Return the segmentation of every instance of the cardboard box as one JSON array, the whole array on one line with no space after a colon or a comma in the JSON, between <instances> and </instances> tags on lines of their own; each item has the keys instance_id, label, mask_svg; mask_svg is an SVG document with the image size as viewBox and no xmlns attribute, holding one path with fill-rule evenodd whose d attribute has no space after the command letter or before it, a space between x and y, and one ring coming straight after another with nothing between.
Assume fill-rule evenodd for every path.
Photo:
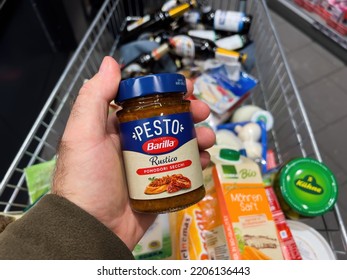
<instances>
[{"instance_id":1,"label":"cardboard box","mask_svg":"<svg viewBox=\"0 0 347 280\"><path fill-rule=\"evenodd\" d=\"M210 187L204 200L205 205L202 207L208 210L205 218L206 224L205 228L208 251L211 259L273 259L280 260L284 259L281 248L276 227L268 201L259 166L253 161L245 157L241 156L239 162L224 160L217 154L221 147L215 147L211 152L213 162L212 171L213 187Z\"/></svg>"}]
</instances>

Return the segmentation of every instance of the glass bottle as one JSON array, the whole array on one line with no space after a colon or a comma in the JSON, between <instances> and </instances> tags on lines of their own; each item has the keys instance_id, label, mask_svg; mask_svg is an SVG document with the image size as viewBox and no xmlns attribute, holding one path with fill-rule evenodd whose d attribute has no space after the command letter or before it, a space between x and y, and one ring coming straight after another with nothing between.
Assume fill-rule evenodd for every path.
<instances>
[{"instance_id":1,"label":"glass bottle","mask_svg":"<svg viewBox=\"0 0 347 280\"><path fill-rule=\"evenodd\" d=\"M215 31L216 30L189 30L188 33L189 36L196 37L213 41L216 43L216 46L229 50L236 50L241 49L247 45L250 41L248 35L244 34L236 34L229 36L223 36Z\"/></svg>"},{"instance_id":2,"label":"glass bottle","mask_svg":"<svg viewBox=\"0 0 347 280\"><path fill-rule=\"evenodd\" d=\"M247 60L247 55L239 52L233 51L218 47L213 41L196 37L184 35L178 35L171 38L170 41L174 48L175 53L180 56L189 58L202 59L202 60L211 58L215 58L220 60L225 63L230 62L234 62L238 61L243 63Z\"/></svg>"},{"instance_id":3,"label":"glass bottle","mask_svg":"<svg viewBox=\"0 0 347 280\"><path fill-rule=\"evenodd\" d=\"M177 6L167 11L159 11L153 14L146 15L140 19L133 23L127 26L123 33L121 37L121 43L123 44L136 39L139 35L145 32L149 31L153 31L156 29L160 28L160 29L168 26L178 18L182 16L186 12L193 7L195 7L196 3L195 0L188 3L184 3Z\"/></svg>"},{"instance_id":4,"label":"glass bottle","mask_svg":"<svg viewBox=\"0 0 347 280\"><path fill-rule=\"evenodd\" d=\"M170 45L168 43L164 43L157 48L148 53L140 54L139 56L125 64L121 65L121 70L125 70L127 68L132 64L138 64L141 68L146 69L148 69L152 67L154 63L155 63L160 59L166 54L168 53L170 49Z\"/></svg>"},{"instance_id":5,"label":"glass bottle","mask_svg":"<svg viewBox=\"0 0 347 280\"><path fill-rule=\"evenodd\" d=\"M184 76L176 73L167 73L163 74L156 74L124 80L120 83L119 90L115 102L123 108L117 114L120 124L120 132L124 163L128 186L131 207L136 211L150 213L161 213L179 210L189 206L201 200L205 194L205 189L203 185L203 177L194 125L190 109L190 101L185 99L186 81Z\"/></svg>"},{"instance_id":6,"label":"glass bottle","mask_svg":"<svg viewBox=\"0 0 347 280\"><path fill-rule=\"evenodd\" d=\"M209 6L204 7L200 13L193 11L185 16L186 21L191 24L196 24L200 22L207 26L214 28L215 30L226 31L245 34L249 31L253 19L252 15L246 14L244 12L218 9L219 10L214 10Z\"/></svg>"}]
</instances>

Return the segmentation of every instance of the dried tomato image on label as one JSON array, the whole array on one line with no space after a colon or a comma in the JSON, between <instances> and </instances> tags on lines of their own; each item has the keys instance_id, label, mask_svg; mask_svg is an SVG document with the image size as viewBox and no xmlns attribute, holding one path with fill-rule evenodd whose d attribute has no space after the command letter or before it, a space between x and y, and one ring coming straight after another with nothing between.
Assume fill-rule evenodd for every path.
<instances>
[{"instance_id":1,"label":"dried tomato image on label","mask_svg":"<svg viewBox=\"0 0 347 280\"><path fill-rule=\"evenodd\" d=\"M158 194L167 191L167 186L171 181L171 179L169 175L168 175L161 178L154 179L146 188L144 193L147 194Z\"/></svg>"},{"instance_id":2,"label":"dried tomato image on label","mask_svg":"<svg viewBox=\"0 0 347 280\"><path fill-rule=\"evenodd\" d=\"M181 174L172 174L174 175L169 175L159 178L153 180L146 188L144 193L149 195L154 194L158 194L166 191L169 193L173 193L178 191L182 189L189 189L191 186L191 180Z\"/></svg>"}]
</instances>

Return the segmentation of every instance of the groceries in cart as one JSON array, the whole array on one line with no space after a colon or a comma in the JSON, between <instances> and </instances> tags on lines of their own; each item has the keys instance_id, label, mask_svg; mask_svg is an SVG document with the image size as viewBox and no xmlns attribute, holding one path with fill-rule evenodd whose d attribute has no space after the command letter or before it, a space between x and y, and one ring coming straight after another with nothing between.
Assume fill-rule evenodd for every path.
<instances>
[{"instance_id":1,"label":"groceries in cart","mask_svg":"<svg viewBox=\"0 0 347 280\"><path fill-rule=\"evenodd\" d=\"M235 138L234 134L240 142L241 146L238 150L249 158L258 163L261 167L263 173L267 173L267 165L266 161L267 155L267 134L264 122L260 121L256 122L239 122L222 124L217 127L216 135L217 137L217 144L225 144L231 147Z\"/></svg>"},{"instance_id":2,"label":"groceries in cart","mask_svg":"<svg viewBox=\"0 0 347 280\"><path fill-rule=\"evenodd\" d=\"M194 93L192 99L200 99L210 106L211 112L207 120L196 125L211 127L216 133L216 143L209 151L211 155L211 163L203 172L203 183L207 194L196 203L183 209L160 215L135 248L133 254L136 259L149 259L210 260L219 259L262 260L274 259L283 260L303 260L303 250L291 231L289 219L299 220L321 215L332 210L337 198L337 185L334 176L324 165L308 158L297 158L290 162L280 166L275 147L269 147L267 142L277 121L271 113L271 108L263 108L252 104L252 99L260 82L254 71L255 59L254 43L250 31L254 23L253 16L242 11L214 9L197 1L169 0L159 9L127 23L119 42L115 56L121 66L122 79L126 79L164 73L180 73L194 82ZM30 202L34 203L48 191L46 182L32 189L32 180L38 178L27 169L27 185L31 191ZM167 185L153 177L154 184L148 184L150 192L165 184L163 193L168 190ZM118 108L114 103L110 105L110 112L115 112ZM39 169L48 167L43 165L34 166Z\"/></svg>"},{"instance_id":3,"label":"groceries in cart","mask_svg":"<svg viewBox=\"0 0 347 280\"><path fill-rule=\"evenodd\" d=\"M181 259L303 259L285 219L298 218L290 215L280 196L273 190L274 180L267 180L282 172L276 162L276 153L267 147L267 138L276 122L271 113L271 108L263 108L250 104L251 97L258 84L257 77L251 74L254 64L254 52L252 39L248 32L252 23L252 16L236 11L214 11L211 7L191 5L189 9L168 24L164 30L159 24L150 29L144 27L145 32L136 40L123 44L120 49L119 59L124 59L123 78L145 75L149 73L178 71L194 82L194 97L204 101L211 109L210 117L203 123L197 124L209 126L216 131L216 145L213 149L230 151L231 163L226 164L220 156L212 157L212 165L203 172L210 182L205 181L206 196L196 204L183 210L169 214L166 220L170 225L170 240L172 244L172 255L166 258ZM129 48L135 44L147 47L154 43L153 48L142 52L137 49L132 53ZM178 1L168 1L161 13L175 9ZM329 211L337 199L333 194L333 199L325 211ZM255 180L244 184L240 182L244 177L249 180ZM241 167L246 163L256 169ZM334 184L327 182L326 187L331 185L334 190ZM154 253L149 259L156 258ZM129 54L136 58L129 59ZM137 258L147 258L143 255ZM230 236L223 235L229 232Z\"/></svg>"},{"instance_id":4,"label":"groceries in cart","mask_svg":"<svg viewBox=\"0 0 347 280\"><path fill-rule=\"evenodd\" d=\"M171 243L171 255L165 259L196 260L225 260L229 259L244 260L295 259L300 260L301 256L283 214L278 206L276 198L265 185L259 166L252 160L225 145L216 145L209 150L212 158L211 164L204 171L204 182L206 190L206 196L198 203L181 211L170 213L166 220L170 225L170 233L166 241ZM148 259L161 259L157 256L151 255L143 248L147 255Z\"/></svg>"},{"instance_id":5,"label":"groceries in cart","mask_svg":"<svg viewBox=\"0 0 347 280\"><path fill-rule=\"evenodd\" d=\"M169 72L173 70L173 64L181 71L195 67L194 60L214 59L227 65L236 63L245 64L249 61L255 60L246 53L240 51L252 43L248 35L253 17L242 12L234 11L213 10L210 6L204 6L195 1L176 1L164 6L164 10L157 11L150 15L146 15L134 22L128 23L120 39L119 59L122 64L123 76L126 77L140 75L147 72Z\"/></svg>"}]
</instances>

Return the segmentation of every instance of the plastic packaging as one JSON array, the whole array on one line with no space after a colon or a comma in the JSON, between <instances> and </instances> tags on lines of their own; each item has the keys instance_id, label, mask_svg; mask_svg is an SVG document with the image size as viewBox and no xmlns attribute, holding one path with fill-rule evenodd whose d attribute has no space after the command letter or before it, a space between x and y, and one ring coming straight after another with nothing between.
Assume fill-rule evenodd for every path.
<instances>
[{"instance_id":1,"label":"plastic packaging","mask_svg":"<svg viewBox=\"0 0 347 280\"><path fill-rule=\"evenodd\" d=\"M225 129L229 130L233 132L239 137L242 142L244 151L246 156L251 158L257 162L261 167L262 174L267 172L267 134L265 124L261 121L255 123L251 122L229 123L222 124L217 126L217 131L221 129ZM254 125L259 126L256 129ZM241 139L239 136L241 132Z\"/></svg>"},{"instance_id":2,"label":"plastic packaging","mask_svg":"<svg viewBox=\"0 0 347 280\"><path fill-rule=\"evenodd\" d=\"M240 122L251 121L253 122L262 121L264 122L266 126L266 130L268 131L272 129L274 121L274 119L271 113L257 106L253 105L245 105L236 109L232 116L231 121L234 122Z\"/></svg>"}]
</instances>

